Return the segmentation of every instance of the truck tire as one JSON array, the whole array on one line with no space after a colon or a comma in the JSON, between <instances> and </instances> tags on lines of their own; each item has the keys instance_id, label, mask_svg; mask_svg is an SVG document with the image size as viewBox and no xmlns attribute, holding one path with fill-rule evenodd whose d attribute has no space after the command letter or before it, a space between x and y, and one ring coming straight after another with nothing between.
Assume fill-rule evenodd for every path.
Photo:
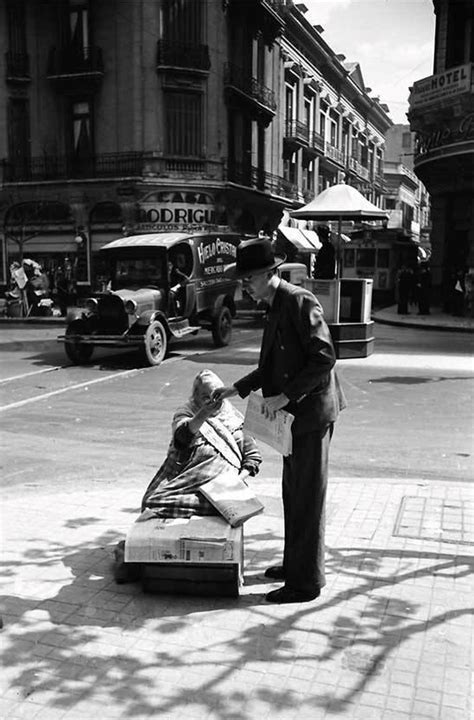
<instances>
[{"instance_id":1,"label":"truck tire","mask_svg":"<svg viewBox=\"0 0 474 720\"><path fill-rule=\"evenodd\" d=\"M217 314L212 321L212 335L215 346L220 347L226 346L230 343L232 335L232 316L228 307L222 304Z\"/></svg>"},{"instance_id":2,"label":"truck tire","mask_svg":"<svg viewBox=\"0 0 474 720\"><path fill-rule=\"evenodd\" d=\"M159 366L165 357L167 352L167 346L168 342L165 328L161 322L157 320L151 322L146 331L144 337L144 344L143 351L146 362L151 366Z\"/></svg>"},{"instance_id":3,"label":"truck tire","mask_svg":"<svg viewBox=\"0 0 474 720\"><path fill-rule=\"evenodd\" d=\"M79 365L87 363L92 356L94 347L90 344L83 343L77 336L85 333L84 323L79 320L69 324L65 332L65 351L67 356L72 363Z\"/></svg>"}]
</instances>

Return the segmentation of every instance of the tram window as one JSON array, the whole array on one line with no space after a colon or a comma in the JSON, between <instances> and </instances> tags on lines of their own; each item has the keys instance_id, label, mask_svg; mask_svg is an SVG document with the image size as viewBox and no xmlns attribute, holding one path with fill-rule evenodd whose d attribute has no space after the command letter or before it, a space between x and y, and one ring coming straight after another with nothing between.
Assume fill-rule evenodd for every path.
<instances>
[{"instance_id":1,"label":"tram window","mask_svg":"<svg viewBox=\"0 0 474 720\"><path fill-rule=\"evenodd\" d=\"M378 249L377 252L377 267L380 268L388 268L389 266L389 262L390 250L388 249Z\"/></svg>"},{"instance_id":2,"label":"tram window","mask_svg":"<svg viewBox=\"0 0 474 720\"><path fill-rule=\"evenodd\" d=\"M357 267L370 268L375 268L375 262L376 256L375 249L358 249L356 256Z\"/></svg>"},{"instance_id":3,"label":"tram window","mask_svg":"<svg viewBox=\"0 0 474 720\"><path fill-rule=\"evenodd\" d=\"M344 252L344 266L347 268L353 268L355 264L355 251L352 249L345 249Z\"/></svg>"}]
</instances>

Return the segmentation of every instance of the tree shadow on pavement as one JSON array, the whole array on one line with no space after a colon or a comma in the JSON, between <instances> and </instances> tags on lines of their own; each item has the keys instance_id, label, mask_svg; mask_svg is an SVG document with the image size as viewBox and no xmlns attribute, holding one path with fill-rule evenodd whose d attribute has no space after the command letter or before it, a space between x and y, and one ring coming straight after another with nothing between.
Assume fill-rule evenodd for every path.
<instances>
[{"instance_id":1,"label":"tree shadow on pavement","mask_svg":"<svg viewBox=\"0 0 474 720\"><path fill-rule=\"evenodd\" d=\"M106 531L86 543L72 545L34 540L17 563L6 564L7 573L19 583L21 594L6 597L4 658L7 680L17 700L63 710L88 708L104 719L120 710L126 718L155 716L210 717L226 720L248 720L278 711L279 717L292 718L316 708L326 708L327 714L337 714L352 706L372 678L385 674L391 657L404 643L433 628L446 626L472 611L470 607L438 607L428 617L413 584L439 575L459 583L473 571L472 559L453 554L402 549L393 551L372 547L328 549L329 586L317 602L300 605L274 606L264 602L263 594L244 591L239 599L143 595L139 585L115 585L111 575L112 553L120 533ZM281 541L273 532L251 535L252 546L266 546L265 557L256 555L251 569L267 561L269 544ZM35 578L35 594L46 599L26 599L29 579ZM291 673L296 665L301 673Z\"/></svg>"}]
</instances>

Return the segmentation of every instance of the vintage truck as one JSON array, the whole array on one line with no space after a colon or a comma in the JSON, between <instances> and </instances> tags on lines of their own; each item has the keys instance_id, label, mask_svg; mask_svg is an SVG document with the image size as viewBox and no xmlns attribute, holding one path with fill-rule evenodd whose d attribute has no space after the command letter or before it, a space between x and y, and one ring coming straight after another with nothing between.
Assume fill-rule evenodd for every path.
<instances>
[{"instance_id":1,"label":"vintage truck","mask_svg":"<svg viewBox=\"0 0 474 720\"><path fill-rule=\"evenodd\" d=\"M58 339L64 342L66 355L74 364L83 364L90 360L94 347L138 347L148 365L159 365L165 357L170 340L198 332L201 328L210 329L215 346L224 346L230 342L232 333L232 320L236 313L236 292L240 292L239 282L225 277L225 267L235 261L237 245L244 237L234 233L195 233L157 233L118 238L99 250L108 270L108 282L106 291L96 293L86 300L83 307L73 308L68 314L65 334Z\"/></svg>"}]
</instances>

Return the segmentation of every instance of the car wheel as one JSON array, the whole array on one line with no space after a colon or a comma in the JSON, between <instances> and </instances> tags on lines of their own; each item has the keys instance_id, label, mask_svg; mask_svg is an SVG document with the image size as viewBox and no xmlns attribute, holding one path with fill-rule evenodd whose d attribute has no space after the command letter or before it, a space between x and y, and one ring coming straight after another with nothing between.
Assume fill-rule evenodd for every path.
<instances>
[{"instance_id":1,"label":"car wheel","mask_svg":"<svg viewBox=\"0 0 474 720\"><path fill-rule=\"evenodd\" d=\"M80 320L72 323L66 328L65 337L65 352L68 357L74 364L79 365L87 363L90 359L93 353L93 345L82 343L79 336L85 333L85 329L84 325Z\"/></svg>"},{"instance_id":2,"label":"car wheel","mask_svg":"<svg viewBox=\"0 0 474 720\"><path fill-rule=\"evenodd\" d=\"M228 345L230 342L232 334L232 316L228 307L222 306L213 320L212 325L212 335L214 343L216 347L222 347Z\"/></svg>"},{"instance_id":3,"label":"car wheel","mask_svg":"<svg viewBox=\"0 0 474 720\"><path fill-rule=\"evenodd\" d=\"M151 322L146 331L144 338L144 353L147 363L152 366L159 366L165 357L167 350L167 338L166 331L162 323L158 321Z\"/></svg>"}]
</instances>

